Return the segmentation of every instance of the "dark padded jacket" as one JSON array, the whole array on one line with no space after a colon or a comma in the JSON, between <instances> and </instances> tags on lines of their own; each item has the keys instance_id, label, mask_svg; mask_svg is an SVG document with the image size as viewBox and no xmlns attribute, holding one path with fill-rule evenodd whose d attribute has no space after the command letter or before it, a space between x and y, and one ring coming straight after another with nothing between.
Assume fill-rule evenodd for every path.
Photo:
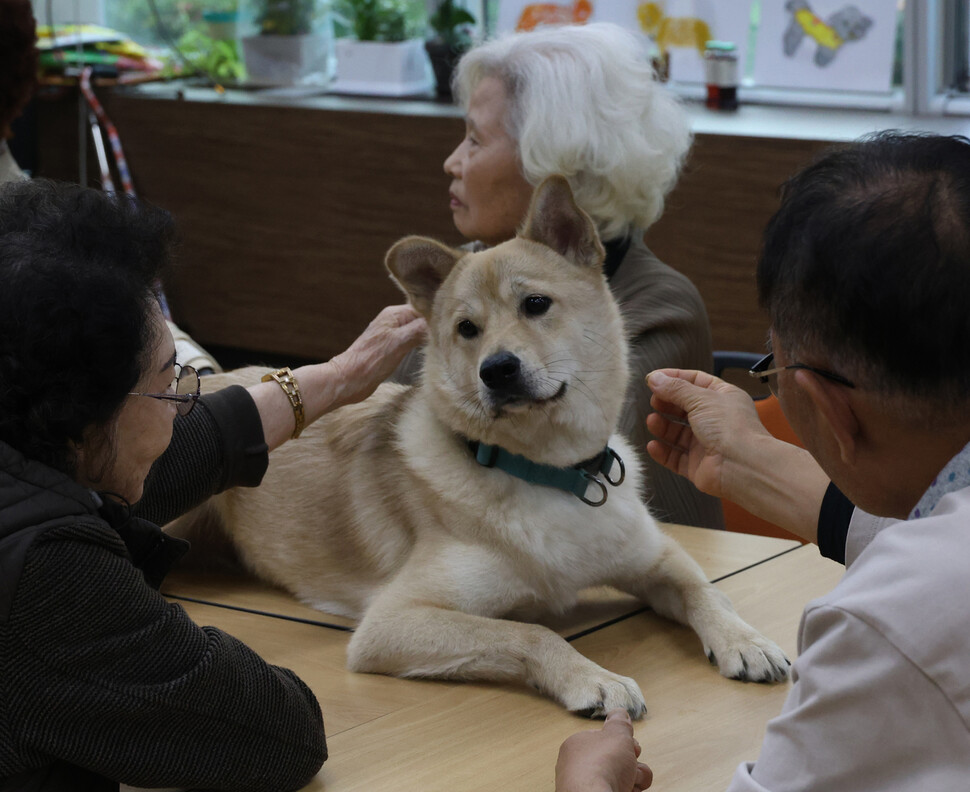
<instances>
[{"instance_id":1,"label":"dark padded jacket","mask_svg":"<svg viewBox=\"0 0 970 792\"><path fill-rule=\"evenodd\" d=\"M132 516L53 469L27 459L0 442L0 791L111 790L123 782L134 786L283 791L306 785L327 757L322 715L312 692L290 671L269 665L240 642L216 628L196 626L179 605L168 602L156 590L166 571L185 550L185 543L164 535L157 526L228 486L258 484L266 468L267 454L258 413L246 390L237 387L203 398L191 416L177 419L171 446L153 468L142 501Z\"/></svg>"}]
</instances>

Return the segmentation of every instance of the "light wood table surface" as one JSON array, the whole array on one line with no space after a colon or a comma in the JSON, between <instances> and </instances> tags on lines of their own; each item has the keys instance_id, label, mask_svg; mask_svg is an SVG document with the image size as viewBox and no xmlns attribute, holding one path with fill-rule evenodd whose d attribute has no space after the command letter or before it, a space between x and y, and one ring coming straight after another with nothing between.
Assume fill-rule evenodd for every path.
<instances>
[{"instance_id":1,"label":"light wood table surface","mask_svg":"<svg viewBox=\"0 0 970 792\"><path fill-rule=\"evenodd\" d=\"M505 792L553 790L553 771L559 743L573 732L601 725L577 717L530 690L508 685L406 680L349 673L343 666L349 633L314 624L188 600L179 601L198 623L216 625L243 640L270 662L294 669L322 702L331 757L307 789L313 792L363 792L387 787L406 792L447 792L501 789ZM608 621L572 641L576 649L608 669L635 678L647 699L648 713L634 728L655 775L655 790L701 792L724 790L738 762L756 759L766 722L780 710L790 684L760 685L726 680L709 665L692 630L640 611L618 621ZM844 568L819 556L817 548L775 539L676 527L671 529L707 571L722 572L717 586L727 593L745 620L776 641L794 659L798 624L804 604L834 587ZM234 601L265 603L243 587L230 594ZM749 550L758 544L762 559L753 560Z\"/></svg>"},{"instance_id":2,"label":"light wood table surface","mask_svg":"<svg viewBox=\"0 0 970 792\"><path fill-rule=\"evenodd\" d=\"M180 600L192 601L335 627L352 627L355 621L337 615L324 613L301 602L285 591L257 580L242 572L217 572L181 571L176 569L165 580L162 590L165 595ZM710 580L714 581L797 547L797 541L743 534L736 534L680 525L664 524L663 529L672 536L698 561ZM547 620L549 626L567 637L582 632L639 609L636 599L611 589L591 589L583 593L578 607L564 616Z\"/></svg>"}]
</instances>

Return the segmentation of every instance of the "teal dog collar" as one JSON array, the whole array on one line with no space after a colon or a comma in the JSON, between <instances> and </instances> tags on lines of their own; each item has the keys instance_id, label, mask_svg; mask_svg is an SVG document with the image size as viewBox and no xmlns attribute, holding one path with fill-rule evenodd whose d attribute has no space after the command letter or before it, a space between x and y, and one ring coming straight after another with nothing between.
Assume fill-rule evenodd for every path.
<instances>
[{"instance_id":1,"label":"teal dog collar","mask_svg":"<svg viewBox=\"0 0 970 792\"><path fill-rule=\"evenodd\" d=\"M604 481L614 487L619 486L625 478L625 466L621 457L609 445L597 456L569 468L562 468L534 462L521 455L514 454L500 447L469 440L467 444L478 463L485 467L496 468L527 482L559 489L574 495L588 505L596 507L605 504L608 498L608 490ZM598 487L600 496L597 501L585 497L590 485ZM615 461L619 467L619 475L615 480L609 477Z\"/></svg>"}]
</instances>

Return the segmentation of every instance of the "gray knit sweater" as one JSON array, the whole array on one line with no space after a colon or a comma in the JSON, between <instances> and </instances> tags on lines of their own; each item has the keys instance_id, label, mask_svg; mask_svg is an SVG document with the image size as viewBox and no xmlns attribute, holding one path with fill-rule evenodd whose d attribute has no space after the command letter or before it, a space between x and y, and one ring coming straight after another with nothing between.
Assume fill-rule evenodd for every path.
<instances>
[{"instance_id":1,"label":"gray knit sweater","mask_svg":"<svg viewBox=\"0 0 970 792\"><path fill-rule=\"evenodd\" d=\"M144 518L166 521L227 486L258 484L268 458L255 405L242 388L205 397L190 417L177 420L171 448L155 466L135 517L101 503L99 498L67 477L0 443L0 790L109 790L122 782L136 786L279 791L300 788L311 780L327 756L322 717L313 693L290 671L269 665L239 641L217 629L195 625L180 606L166 601L154 586L184 549Z\"/></svg>"}]
</instances>

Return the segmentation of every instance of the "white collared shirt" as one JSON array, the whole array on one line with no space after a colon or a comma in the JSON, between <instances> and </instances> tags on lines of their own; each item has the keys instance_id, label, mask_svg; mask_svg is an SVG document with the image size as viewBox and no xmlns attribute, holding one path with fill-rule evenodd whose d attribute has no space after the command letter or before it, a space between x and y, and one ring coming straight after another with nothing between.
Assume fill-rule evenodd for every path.
<instances>
[{"instance_id":1,"label":"white collared shirt","mask_svg":"<svg viewBox=\"0 0 970 792\"><path fill-rule=\"evenodd\" d=\"M970 787L970 479L961 479L960 470L970 475L970 445L948 463L907 521L889 520L858 512L853 518L846 549L847 573L831 593L807 605L799 632L799 656L792 669L792 687L781 714L769 723L759 760L738 767L728 792L806 792L810 790L857 792L931 790L935 792L966 792Z\"/></svg>"}]
</instances>

